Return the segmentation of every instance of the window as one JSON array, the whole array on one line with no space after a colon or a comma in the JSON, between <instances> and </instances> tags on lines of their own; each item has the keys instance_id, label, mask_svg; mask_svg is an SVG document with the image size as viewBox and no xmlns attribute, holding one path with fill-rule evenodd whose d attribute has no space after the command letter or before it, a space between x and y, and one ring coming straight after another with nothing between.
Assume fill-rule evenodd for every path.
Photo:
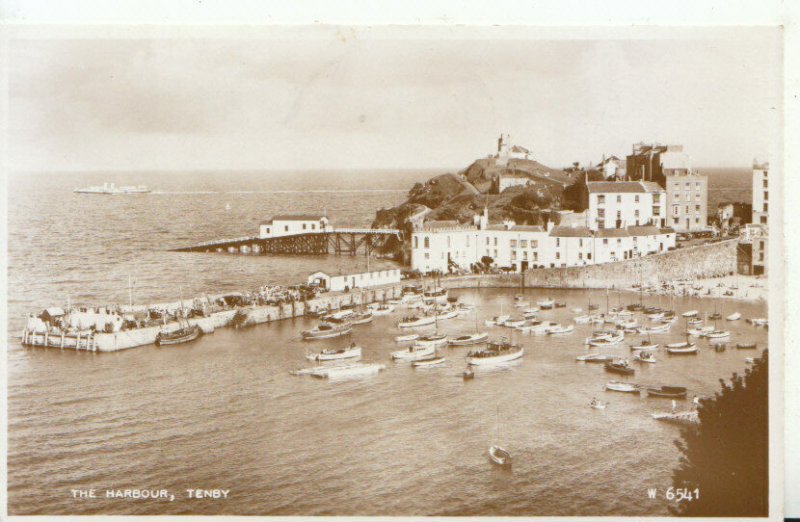
<instances>
[{"instance_id":1,"label":"window","mask_svg":"<svg viewBox=\"0 0 800 522\"><path fill-rule=\"evenodd\" d=\"M266 229L266 233L269 234L271 233L271 229L269 227Z\"/></svg>"},{"instance_id":2,"label":"window","mask_svg":"<svg viewBox=\"0 0 800 522\"><path fill-rule=\"evenodd\" d=\"M608 245L608 240L609 239L605 238L603 240L603 245Z\"/></svg>"},{"instance_id":3,"label":"window","mask_svg":"<svg viewBox=\"0 0 800 522\"><path fill-rule=\"evenodd\" d=\"M688 214L689 212L689 205L686 205L685 208L685 213Z\"/></svg>"},{"instance_id":4,"label":"window","mask_svg":"<svg viewBox=\"0 0 800 522\"><path fill-rule=\"evenodd\" d=\"M523 260L528 260L528 253L527 251L523 251Z\"/></svg>"},{"instance_id":5,"label":"window","mask_svg":"<svg viewBox=\"0 0 800 522\"><path fill-rule=\"evenodd\" d=\"M700 212L701 208L701 205L696 205L695 208L696 212Z\"/></svg>"},{"instance_id":6,"label":"window","mask_svg":"<svg viewBox=\"0 0 800 522\"><path fill-rule=\"evenodd\" d=\"M496 248L494 251L494 256L492 256L496 259L498 256L498 251Z\"/></svg>"},{"instance_id":7,"label":"window","mask_svg":"<svg viewBox=\"0 0 800 522\"><path fill-rule=\"evenodd\" d=\"M764 252L760 252L759 255L759 261L763 262L765 257L764 254Z\"/></svg>"},{"instance_id":8,"label":"window","mask_svg":"<svg viewBox=\"0 0 800 522\"><path fill-rule=\"evenodd\" d=\"M695 199L698 201L702 199L702 196L700 192L699 192L695 194Z\"/></svg>"},{"instance_id":9,"label":"window","mask_svg":"<svg viewBox=\"0 0 800 522\"><path fill-rule=\"evenodd\" d=\"M583 245L583 239L581 239L583 238L579 239L579 247L582 247Z\"/></svg>"},{"instance_id":10,"label":"window","mask_svg":"<svg viewBox=\"0 0 800 522\"><path fill-rule=\"evenodd\" d=\"M765 191L764 194L764 200L767 201L768 199L768 193L769 195L768 191Z\"/></svg>"},{"instance_id":11,"label":"window","mask_svg":"<svg viewBox=\"0 0 800 522\"><path fill-rule=\"evenodd\" d=\"M766 201L763 205L764 212L767 212L768 210L768 204Z\"/></svg>"},{"instance_id":12,"label":"window","mask_svg":"<svg viewBox=\"0 0 800 522\"><path fill-rule=\"evenodd\" d=\"M560 245L560 238L556 238L556 247L559 247Z\"/></svg>"},{"instance_id":13,"label":"window","mask_svg":"<svg viewBox=\"0 0 800 522\"><path fill-rule=\"evenodd\" d=\"M302 224L302 229L305 230L307 229L307 224L305 223Z\"/></svg>"},{"instance_id":14,"label":"window","mask_svg":"<svg viewBox=\"0 0 800 522\"><path fill-rule=\"evenodd\" d=\"M765 216L761 216L760 221L761 224L766 224L767 222L767 217Z\"/></svg>"},{"instance_id":15,"label":"window","mask_svg":"<svg viewBox=\"0 0 800 522\"><path fill-rule=\"evenodd\" d=\"M449 236L446 237L447 246L448 250L451 246L451 237Z\"/></svg>"},{"instance_id":16,"label":"window","mask_svg":"<svg viewBox=\"0 0 800 522\"><path fill-rule=\"evenodd\" d=\"M765 178L763 181L763 186L764 188L768 188L768 179Z\"/></svg>"},{"instance_id":17,"label":"window","mask_svg":"<svg viewBox=\"0 0 800 522\"><path fill-rule=\"evenodd\" d=\"M652 209L652 212L653 216L659 216L660 214L660 207L656 206L655 205Z\"/></svg>"},{"instance_id":18,"label":"window","mask_svg":"<svg viewBox=\"0 0 800 522\"><path fill-rule=\"evenodd\" d=\"M679 216L679 207L678 205L674 205L673 208L673 216Z\"/></svg>"},{"instance_id":19,"label":"window","mask_svg":"<svg viewBox=\"0 0 800 522\"><path fill-rule=\"evenodd\" d=\"M517 245L517 241L515 240L510 240L510 247L512 248L516 248Z\"/></svg>"},{"instance_id":20,"label":"window","mask_svg":"<svg viewBox=\"0 0 800 522\"><path fill-rule=\"evenodd\" d=\"M531 240L531 245L530 243L531 248L537 248L538 246L538 241L536 240Z\"/></svg>"},{"instance_id":21,"label":"window","mask_svg":"<svg viewBox=\"0 0 800 522\"><path fill-rule=\"evenodd\" d=\"M527 248L527 240L520 240L520 244L521 248Z\"/></svg>"},{"instance_id":22,"label":"window","mask_svg":"<svg viewBox=\"0 0 800 522\"><path fill-rule=\"evenodd\" d=\"M660 203L660 194L653 194L653 203Z\"/></svg>"},{"instance_id":23,"label":"window","mask_svg":"<svg viewBox=\"0 0 800 522\"><path fill-rule=\"evenodd\" d=\"M487 235L486 240L486 245L489 246L490 244L490 239Z\"/></svg>"},{"instance_id":24,"label":"window","mask_svg":"<svg viewBox=\"0 0 800 522\"><path fill-rule=\"evenodd\" d=\"M685 187L688 191L691 187L691 183L690 182L686 182L685 185Z\"/></svg>"},{"instance_id":25,"label":"window","mask_svg":"<svg viewBox=\"0 0 800 522\"><path fill-rule=\"evenodd\" d=\"M598 220L598 227L601 228L605 228L605 224L604 220Z\"/></svg>"},{"instance_id":26,"label":"window","mask_svg":"<svg viewBox=\"0 0 800 522\"><path fill-rule=\"evenodd\" d=\"M621 219L621 210L617 210L616 217L617 219Z\"/></svg>"},{"instance_id":27,"label":"window","mask_svg":"<svg viewBox=\"0 0 800 522\"><path fill-rule=\"evenodd\" d=\"M560 259L560 252L556 252L556 259Z\"/></svg>"},{"instance_id":28,"label":"window","mask_svg":"<svg viewBox=\"0 0 800 522\"><path fill-rule=\"evenodd\" d=\"M637 219L640 215L640 211L637 209L634 214Z\"/></svg>"},{"instance_id":29,"label":"window","mask_svg":"<svg viewBox=\"0 0 800 522\"><path fill-rule=\"evenodd\" d=\"M590 260L592 259L592 255L591 253L587 253L587 259Z\"/></svg>"},{"instance_id":30,"label":"window","mask_svg":"<svg viewBox=\"0 0 800 522\"><path fill-rule=\"evenodd\" d=\"M430 238L426 236L424 239L424 248L428 249L429 247L430 249Z\"/></svg>"},{"instance_id":31,"label":"window","mask_svg":"<svg viewBox=\"0 0 800 522\"><path fill-rule=\"evenodd\" d=\"M312 223L311 225L311 229L314 230L316 230L316 223Z\"/></svg>"},{"instance_id":32,"label":"window","mask_svg":"<svg viewBox=\"0 0 800 522\"><path fill-rule=\"evenodd\" d=\"M498 244L498 238L496 237L494 237L494 246L497 246Z\"/></svg>"},{"instance_id":33,"label":"window","mask_svg":"<svg viewBox=\"0 0 800 522\"><path fill-rule=\"evenodd\" d=\"M695 219L695 223L698 224L699 224L700 220L699 217L696 217Z\"/></svg>"},{"instance_id":34,"label":"window","mask_svg":"<svg viewBox=\"0 0 800 522\"><path fill-rule=\"evenodd\" d=\"M680 183L676 181L674 184L674 188L675 190L679 190L680 188Z\"/></svg>"},{"instance_id":35,"label":"window","mask_svg":"<svg viewBox=\"0 0 800 522\"><path fill-rule=\"evenodd\" d=\"M426 252L424 255L424 257L426 260L430 259L430 254Z\"/></svg>"},{"instance_id":36,"label":"window","mask_svg":"<svg viewBox=\"0 0 800 522\"><path fill-rule=\"evenodd\" d=\"M701 188L701 183L702 182L698 181L696 183L696 188L699 189Z\"/></svg>"},{"instance_id":37,"label":"window","mask_svg":"<svg viewBox=\"0 0 800 522\"><path fill-rule=\"evenodd\" d=\"M580 253L579 251L578 259L581 260L583 259L583 253Z\"/></svg>"},{"instance_id":38,"label":"window","mask_svg":"<svg viewBox=\"0 0 800 522\"><path fill-rule=\"evenodd\" d=\"M470 245L470 237L468 234L466 237L466 247L469 247Z\"/></svg>"},{"instance_id":39,"label":"window","mask_svg":"<svg viewBox=\"0 0 800 522\"><path fill-rule=\"evenodd\" d=\"M673 223L674 225L678 225L679 221L679 218L675 217L674 219L673 217Z\"/></svg>"},{"instance_id":40,"label":"window","mask_svg":"<svg viewBox=\"0 0 800 522\"><path fill-rule=\"evenodd\" d=\"M284 231L288 232L289 228L288 225L285 225L284 227Z\"/></svg>"},{"instance_id":41,"label":"window","mask_svg":"<svg viewBox=\"0 0 800 522\"><path fill-rule=\"evenodd\" d=\"M604 204L605 202L605 195L598 195L598 204Z\"/></svg>"},{"instance_id":42,"label":"window","mask_svg":"<svg viewBox=\"0 0 800 522\"><path fill-rule=\"evenodd\" d=\"M621 245L621 238L617 238L617 245Z\"/></svg>"},{"instance_id":43,"label":"window","mask_svg":"<svg viewBox=\"0 0 800 522\"><path fill-rule=\"evenodd\" d=\"M639 195L638 194L636 195L635 196L634 200L637 204L639 201Z\"/></svg>"},{"instance_id":44,"label":"window","mask_svg":"<svg viewBox=\"0 0 800 522\"><path fill-rule=\"evenodd\" d=\"M416 235L414 238L414 248L417 249L419 248L419 239Z\"/></svg>"},{"instance_id":45,"label":"window","mask_svg":"<svg viewBox=\"0 0 800 522\"><path fill-rule=\"evenodd\" d=\"M511 254L511 258L512 260L516 260L517 258L517 252L516 250L512 250Z\"/></svg>"},{"instance_id":46,"label":"window","mask_svg":"<svg viewBox=\"0 0 800 522\"><path fill-rule=\"evenodd\" d=\"M533 252L533 259L534 261L538 261L538 252Z\"/></svg>"},{"instance_id":47,"label":"window","mask_svg":"<svg viewBox=\"0 0 800 522\"><path fill-rule=\"evenodd\" d=\"M621 195L617 195L616 197L616 201L617 203L621 203Z\"/></svg>"},{"instance_id":48,"label":"window","mask_svg":"<svg viewBox=\"0 0 800 522\"><path fill-rule=\"evenodd\" d=\"M605 216L605 209L598 209L598 217L600 218L604 218Z\"/></svg>"}]
</instances>

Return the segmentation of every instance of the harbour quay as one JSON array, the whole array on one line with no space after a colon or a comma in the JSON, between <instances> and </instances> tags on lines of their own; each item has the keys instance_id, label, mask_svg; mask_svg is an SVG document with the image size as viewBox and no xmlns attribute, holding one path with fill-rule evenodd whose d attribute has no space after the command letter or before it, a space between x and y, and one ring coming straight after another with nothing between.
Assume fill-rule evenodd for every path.
<instances>
[{"instance_id":1,"label":"harbour quay","mask_svg":"<svg viewBox=\"0 0 800 522\"><path fill-rule=\"evenodd\" d=\"M322 272L312 273L306 285L295 285L305 290L288 292L282 287L262 287L260 296L258 292L243 293L237 292L150 305L114 305L98 307L76 306L50 307L37 314L30 314L20 337L22 345L32 347L47 347L95 352L111 352L156 344L160 336L177 332L183 328L198 328L202 334L212 334L218 327L245 327L335 310L348 306L365 305L399 297L402 289L400 269L390 269L351 274L328 275ZM268 288L273 293L282 292L280 298L269 299L262 288ZM327 290L326 285L342 290Z\"/></svg>"}]
</instances>

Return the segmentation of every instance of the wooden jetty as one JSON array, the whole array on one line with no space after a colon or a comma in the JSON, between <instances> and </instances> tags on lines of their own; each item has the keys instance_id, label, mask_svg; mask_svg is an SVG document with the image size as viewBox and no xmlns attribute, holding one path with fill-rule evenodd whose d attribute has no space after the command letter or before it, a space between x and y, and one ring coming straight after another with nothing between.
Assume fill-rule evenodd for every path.
<instances>
[{"instance_id":1,"label":"wooden jetty","mask_svg":"<svg viewBox=\"0 0 800 522\"><path fill-rule=\"evenodd\" d=\"M349 229L334 229L264 238L256 236L210 241L187 247L172 249L178 252L193 252L268 255L357 255L361 254L368 256L385 250L391 241L402 241L402 232L396 229Z\"/></svg>"}]
</instances>

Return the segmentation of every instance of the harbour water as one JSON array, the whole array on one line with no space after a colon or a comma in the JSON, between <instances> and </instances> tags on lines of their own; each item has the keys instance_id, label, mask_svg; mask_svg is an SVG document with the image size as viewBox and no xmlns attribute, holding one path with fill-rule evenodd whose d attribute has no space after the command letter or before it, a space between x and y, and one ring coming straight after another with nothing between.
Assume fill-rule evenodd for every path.
<instances>
[{"instance_id":1,"label":"harbour water","mask_svg":"<svg viewBox=\"0 0 800 522\"><path fill-rule=\"evenodd\" d=\"M279 283L295 283L315 269L348 271L365 263L362 257L282 258L172 253L165 249L212 238L244 235L273 213L327 211L339 225L363 226L371 222L375 208L401 203L411 182L428 178L428 172L365 177L358 183L339 173L269 180L253 175L229 180L217 174L129 179L98 176L11 179L9 185L9 351L8 485L10 514L452 515L667 515L664 499L647 500L647 488L667 488L679 455L673 444L679 428L650 419L650 412L669 409L669 401L601 391L604 383L621 377L574 360L592 326L578 325L574 334L561 337L517 336L527 353L520 363L501 371L480 371L467 383L460 378L468 348L449 348L447 366L422 370L388 361L400 312L357 327L351 339L364 347L363 361L387 363L387 370L365 380L330 382L289 375L289 371L309 365L304 352L344 346L348 338L304 343L298 334L315 323L309 319L288 320L241 330L223 329L190 345L160 348L151 346L109 354L22 348L12 336L24 325L24 313L62 302L127 302L127 275L135 277L134 299L141 302ZM741 322L720 324L734 333L727 351L718 354L703 340L697 356L669 356L661 350L654 365L638 365L633 382L686 385L697 396L710 396L733 371L742 372L753 350L736 350L733 343L766 342L766 331ZM605 307L605 292L526 290L532 302L549 295L569 307L541 313L543 318L566 322L570 308L593 302ZM503 309L509 314L515 290L455 290L464 302L477 304L479 324ZM109 489L169 489L176 500L72 499L70 488ZM743 313L744 318L766 316L765 304L675 299L674 309ZM73 195L72 187L105 182L148 184L154 194L128 197ZM501 441L515 456L511 472L491 468L485 455L493 436L497 406L501 411ZM185 488L231 489L226 501L186 499ZM440 323L444 333L473 332L476 318L472 315ZM683 340L677 323L669 334L652 336L659 343ZM611 293L611 306L638 301L638 295ZM592 396L611 402L605 412L588 408ZM630 357L627 343L601 351ZM645 303L658 304L658 297L645 297ZM493 338L509 331L492 328Z\"/></svg>"}]
</instances>

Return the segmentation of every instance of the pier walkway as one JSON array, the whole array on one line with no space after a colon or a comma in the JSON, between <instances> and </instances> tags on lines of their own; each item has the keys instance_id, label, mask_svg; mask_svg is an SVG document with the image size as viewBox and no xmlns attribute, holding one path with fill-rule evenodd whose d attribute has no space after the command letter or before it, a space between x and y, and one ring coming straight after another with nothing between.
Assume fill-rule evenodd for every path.
<instances>
[{"instance_id":1,"label":"pier walkway","mask_svg":"<svg viewBox=\"0 0 800 522\"><path fill-rule=\"evenodd\" d=\"M355 255L362 254L369 257L373 252L383 250L389 241L403 241L402 232L397 229L343 228L337 228L297 234L292 234L267 238L252 236L203 242L193 246L173 249L178 252L199 252L261 255L272 254L307 255L344 254Z\"/></svg>"}]
</instances>

